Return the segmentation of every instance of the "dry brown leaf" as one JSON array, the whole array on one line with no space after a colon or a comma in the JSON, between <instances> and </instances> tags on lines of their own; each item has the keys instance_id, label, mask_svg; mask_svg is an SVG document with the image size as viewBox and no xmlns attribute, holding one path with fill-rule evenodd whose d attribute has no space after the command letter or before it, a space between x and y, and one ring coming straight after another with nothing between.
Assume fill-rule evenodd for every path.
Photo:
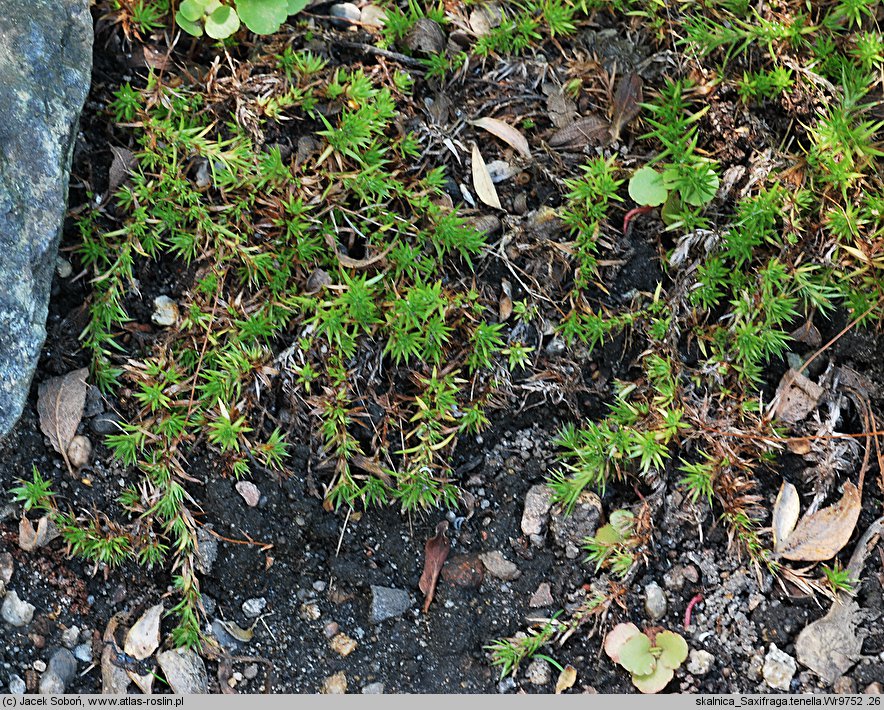
<instances>
[{"instance_id":1,"label":"dry brown leaf","mask_svg":"<svg viewBox=\"0 0 884 710\"><path fill-rule=\"evenodd\" d=\"M847 544L859 518L861 503L860 491L853 483L849 482L844 484L842 497L839 502L801 519L793 531L775 550L782 558L797 561L824 561L832 558Z\"/></svg>"},{"instance_id":2,"label":"dry brown leaf","mask_svg":"<svg viewBox=\"0 0 884 710\"><path fill-rule=\"evenodd\" d=\"M501 283L501 295L499 299L499 322L504 322L508 320L513 310L513 305L511 289L511 285L505 278Z\"/></svg>"},{"instance_id":3,"label":"dry brown leaf","mask_svg":"<svg viewBox=\"0 0 884 710\"><path fill-rule=\"evenodd\" d=\"M138 660L143 660L149 657L158 647L160 643L160 623L164 609L162 604L157 604L148 609L127 632L124 643L124 652Z\"/></svg>"},{"instance_id":4,"label":"dry brown leaf","mask_svg":"<svg viewBox=\"0 0 884 710\"><path fill-rule=\"evenodd\" d=\"M599 146L607 144L610 139L610 123L598 115L589 115L572 122L554 133L548 140L550 147L577 150L587 146Z\"/></svg>"},{"instance_id":5,"label":"dry brown leaf","mask_svg":"<svg viewBox=\"0 0 884 710\"><path fill-rule=\"evenodd\" d=\"M62 455L70 473L74 473L67 454L68 447L76 434L77 427L83 415L87 388L86 381L88 374L88 368L81 368L63 376L51 378L39 386L37 405L41 430L49 439L54 449Z\"/></svg>"},{"instance_id":6,"label":"dry brown leaf","mask_svg":"<svg viewBox=\"0 0 884 710\"><path fill-rule=\"evenodd\" d=\"M576 670L573 666L569 664L561 672L555 686L555 694L560 694L564 691L570 689L575 684L577 676Z\"/></svg>"},{"instance_id":7,"label":"dry brown leaf","mask_svg":"<svg viewBox=\"0 0 884 710\"><path fill-rule=\"evenodd\" d=\"M612 141L619 138L622 128L638 116L643 98L643 83L641 77L637 74L631 72L624 75L619 83L613 99L610 133Z\"/></svg>"},{"instance_id":8,"label":"dry brown leaf","mask_svg":"<svg viewBox=\"0 0 884 710\"><path fill-rule=\"evenodd\" d=\"M111 150L114 156L108 174L108 183L107 194L111 195L125 182L137 162L134 153L125 148L111 147Z\"/></svg>"},{"instance_id":9,"label":"dry brown leaf","mask_svg":"<svg viewBox=\"0 0 884 710\"><path fill-rule=\"evenodd\" d=\"M449 553L450 547L446 534L449 525L447 521L442 521L436 526L436 535L428 540L425 547L425 559L423 571L419 583L419 589L425 596L425 600L422 612L426 613L432 601L440 573Z\"/></svg>"},{"instance_id":10,"label":"dry brown leaf","mask_svg":"<svg viewBox=\"0 0 884 710\"><path fill-rule=\"evenodd\" d=\"M40 547L44 546L59 536L60 533L56 525L50 520L48 516L43 516L38 521L36 531L29 519L23 517L20 521L19 534L19 546L27 552L31 552Z\"/></svg>"},{"instance_id":11,"label":"dry brown leaf","mask_svg":"<svg viewBox=\"0 0 884 710\"><path fill-rule=\"evenodd\" d=\"M486 165L477 146L474 144L472 150L472 158L471 162L473 183L475 189L478 197L484 204L497 209L501 209L499 198Z\"/></svg>"},{"instance_id":12,"label":"dry brown leaf","mask_svg":"<svg viewBox=\"0 0 884 710\"><path fill-rule=\"evenodd\" d=\"M525 157L531 159L531 154L528 142L522 133L509 124L501 120L489 117L484 117L472 122L474 126L484 129L493 135L506 143Z\"/></svg>"},{"instance_id":13,"label":"dry brown leaf","mask_svg":"<svg viewBox=\"0 0 884 710\"><path fill-rule=\"evenodd\" d=\"M469 19L469 27L478 38L485 35L492 29L499 26L501 24L503 17L500 6L495 3L490 5L482 5L472 10Z\"/></svg>"},{"instance_id":14,"label":"dry brown leaf","mask_svg":"<svg viewBox=\"0 0 884 710\"><path fill-rule=\"evenodd\" d=\"M787 423L797 423L806 417L809 413L815 409L824 392L823 388L799 372L790 368L783 376L777 390L774 400L773 416Z\"/></svg>"},{"instance_id":15,"label":"dry brown leaf","mask_svg":"<svg viewBox=\"0 0 884 710\"><path fill-rule=\"evenodd\" d=\"M773 538L775 547L787 539L794 530L800 516L800 500L797 490L793 484L784 480L776 500L773 512L772 521Z\"/></svg>"}]
</instances>

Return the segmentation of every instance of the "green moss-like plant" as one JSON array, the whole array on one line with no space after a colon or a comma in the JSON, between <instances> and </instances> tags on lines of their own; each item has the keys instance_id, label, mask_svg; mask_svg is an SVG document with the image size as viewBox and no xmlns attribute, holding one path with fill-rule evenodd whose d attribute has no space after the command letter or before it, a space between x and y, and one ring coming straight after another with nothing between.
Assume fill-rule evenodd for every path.
<instances>
[{"instance_id":1,"label":"green moss-like plant","mask_svg":"<svg viewBox=\"0 0 884 710\"><path fill-rule=\"evenodd\" d=\"M673 677L675 672L686 659L688 655L688 646L683 637L671 631L663 631L656 633L642 632L633 623L621 623L614 627L606 637L604 645L605 651L611 660L630 672L634 686L643 693L653 694L661 691Z\"/></svg>"}]
</instances>

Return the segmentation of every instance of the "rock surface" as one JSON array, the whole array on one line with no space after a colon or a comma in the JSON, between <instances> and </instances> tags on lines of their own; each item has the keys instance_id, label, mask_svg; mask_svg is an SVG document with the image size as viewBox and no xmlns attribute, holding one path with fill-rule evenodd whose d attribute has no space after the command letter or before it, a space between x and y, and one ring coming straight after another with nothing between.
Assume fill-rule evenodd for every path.
<instances>
[{"instance_id":1,"label":"rock surface","mask_svg":"<svg viewBox=\"0 0 884 710\"><path fill-rule=\"evenodd\" d=\"M203 694L208 692L208 677L204 662L196 653L187 649L180 649L167 651L157 654L156 658L173 692L177 694Z\"/></svg>"},{"instance_id":2,"label":"rock surface","mask_svg":"<svg viewBox=\"0 0 884 710\"><path fill-rule=\"evenodd\" d=\"M376 624L387 619L402 616L411 606L412 602L411 597L406 591L393 588L372 585L371 590L371 609L370 618L371 622Z\"/></svg>"},{"instance_id":3,"label":"rock surface","mask_svg":"<svg viewBox=\"0 0 884 710\"><path fill-rule=\"evenodd\" d=\"M35 606L25 601L21 600L15 591L9 591L6 595L0 608L0 614L5 622L13 626L18 627L26 626L32 621L35 609Z\"/></svg>"},{"instance_id":4,"label":"rock surface","mask_svg":"<svg viewBox=\"0 0 884 710\"><path fill-rule=\"evenodd\" d=\"M10 431L21 414L45 336L48 301L66 203L69 171L79 116L89 88L92 56L93 27L87 0L8 0L0 14L0 98L0 244L0 329L4 336L0 341L0 439Z\"/></svg>"},{"instance_id":5,"label":"rock surface","mask_svg":"<svg viewBox=\"0 0 884 710\"><path fill-rule=\"evenodd\" d=\"M770 649L765 657L762 672L765 682L769 687L780 690L788 691L790 688L791 681L797 669L797 664L795 659L781 650L774 644L770 644Z\"/></svg>"}]
</instances>

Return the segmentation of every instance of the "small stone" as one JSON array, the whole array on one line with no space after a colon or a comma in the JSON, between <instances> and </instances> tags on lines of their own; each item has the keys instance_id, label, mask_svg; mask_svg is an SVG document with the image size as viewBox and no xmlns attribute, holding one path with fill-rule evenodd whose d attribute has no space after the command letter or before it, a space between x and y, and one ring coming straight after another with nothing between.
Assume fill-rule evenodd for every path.
<instances>
[{"instance_id":1,"label":"small stone","mask_svg":"<svg viewBox=\"0 0 884 710\"><path fill-rule=\"evenodd\" d=\"M361 9L360 22L364 25L377 28L381 28L384 26L386 19L386 12L382 8L375 5L367 5Z\"/></svg>"},{"instance_id":2,"label":"small stone","mask_svg":"<svg viewBox=\"0 0 884 710\"><path fill-rule=\"evenodd\" d=\"M837 694L856 694L857 690L855 681L851 678L847 676L841 676L833 683L833 692Z\"/></svg>"},{"instance_id":3,"label":"small stone","mask_svg":"<svg viewBox=\"0 0 884 710\"><path fill-rule=\"evenodd\" d=\"M8 591L0 608L0 614L5 622L16 627L24 627L32 621L35 609L35 606L20 599L15 591Z\"/></svg>"},{"instance_id":4,"label":"small stone","mask_svg":"<svg viewBox=\"0 0 884 710\"><path fill-rule=\"evenodd\" d=\"M248 680L251 680L257 677L259 670L257 664L252 663L244 668L243 673L243 677Z\"/></svg>"},{"instance_id":5,"label":"small stone","mask_svg":"<svg viewBox=\"0 0 884 710\"><path fill-rule=\"evenodd\" d=\"M336 621L331 621L324 625L323 631L326 637L330 639L337 635L339 631L339 625Z\"/></svg>"},{"instance_id":6,"label":"small stone","mask_svg":"<svg viewBox=\"0 0 884 710\"><path fill-rule=\"evenodd\" d=\"M764 680L769 687L780 690L789 691L791 681L797 669L797 664L794 658L779 649L772 643L765 657L762 672Z\"/></svg>"},{"instance_id":7,"label":"small stone","mask_svg":"<svg viewBox=\"0 0 884 710\"><path fill-rule=\"evenodd\" d=\"M106 412L97 415L89 421L89 426L92 432L97 435L107 435L120 433L119 416L112 412Z\"/></svg>"},{"instance_id":8,"label":"small stone","mask_svg":"<svg viewBox=\"0 0 884 710\"><path fill-rule=\"evenodd\" d=\"M153 300L154 310L151 319L156 326L167 327L175 325L178 320L179 315L179 311L177 303L166 295L160 295Z\"/></svg>"},{"instance_id":9,"label":"small stone","mask_svg":"<svg viewBox=\"0 0 884 710\"><path fill-rule=\"evenodd\" d=\"M345 657L357 649L358 643L344 633L338 633L331 639L330 646L338 655Z\"/></svg>"},{"instance_id":10,"label":"small stone","mask_svg":"<svg viewBox=\"0 0 884 710\"><path fill-rule=\"evenodd\" d=\"M248 618L255 618L260 616L267 604L267 600L262 597L258 598L252 598L245 601L242 605L243 614Z\"/></svg>"},{"instance_id":11,"label":"small stone","mask_svg":"<svg viewBox=\"0 0 884 710\"><path fill-rule=\"evenodd\" d=\"M238 481L235 485L235 489L244 500L249 507L255 507L258 505L261 496L260 491L256 485L249 481Z\"/></svg>"},{"instance_id":12,"label":"small stone","mask_svg":"<svg viewBox=\"0 0 884 710\"><path fill-rule=\"evenodd\" d=\"M197 553L195 557L196 565L197 569L204 574L209 574L217 558L219 545L216 537L202 526L197 529Z\"/></svg>"},{"instance_id":13,"label":"small stone","mask_svg":"<svg viewBox=\"0 0 884 710\"><path fill-rule=\"evenodd\" d=\"M73 650L74 655L76 659L84 663L91 663L93 658L92 643L83 643L76 646Z\"/></svg>"},{"instance_id":14,"label":"small stone","mask_svg":"<svg viewBox=\"0 0 884 710\"><path fill-rule=\"evenodd\" d=\"M669 590L680 591L684 586L686 582L696 583L699 579L699 575L697 569L692 565L676 565L664 574L663 581L664 586Z\"/></svg>"},{"instance_id":15,"label":"small stone","mask_svg":"<svg viewBox=\"0 0 884 710\"><path fill-rule=\"evenodd\" d=\"M539 585L537 589L531 597L529 601L529 608L539 608L551 606L554 602L551 592L550 583L544 582Z\"/></svg>"},{"instance_id":16,"label":"small stone","mask_svg":"<svg viewBox=\"0 0 884 710\"><path fill-rule=\"evenodd\" d=\"M312 583L312 588L316 591L320 593L324 592L327 587L326 582L319 580Z\"/></svg>"},{"instance_id":17,"label":"small stone","mask_svg":"<svg viewBox=\"0 0 884 710\"><path fill-rule=\"evenodd\" d=\"M65 279L70 277L73 271L73 268L70 261L60 256L56 260L56 272L60 279Z\"/></svg>"},{"instance_id":18,"label":"small stone","mask_svg":"<svg viewBox=\"0 0 884 710\"><path fill-rule=\"evenodd\" d=\"M181 648L174 650L165 651L156 655L156 659L170 687L175 694L205 694L208 690L208 678L204 662L200 656L188 649Z\"/></svg>"},{"instance_id":19,"label":"small stone","mask_svg":"<svg viewBox=\"0 0 884 710\"><path fill-rule=\"evenodd\" d=\"M515 689L516 685L515 679L511 676L509 676L498 682L497 686L499 694L505 694Z\"/></svg>"},{"instance_id":20,"label":"small stone","mask_svg":"<svg viewBox=\"0 0 884 710\"><path fill-rule=\"evenodd\" d=\"M347 680L345 675L342 671L335 674L324 679L323 683L320 689L320 693L325 694L345 694L347 690Z\"/></svg>"},{"instance_id":21,"label":"small stone","mask_svg":"<svg viewBox=\"0 0 884 710\"><path fill-rule=\"evenodd\" d=\"M387 619L402 616L412 605L411 596L405 591L393 588L371 585L371 591L372 597L370 617L370 621L376 624Z\"/></svg>"},{"instance_id":22,"label":"small stone","mask_svg":"<svg viewBox=\"0 0 884 710\"><path fill-rule=\"evenodd\" d=\"M661 619L666 615L667 607L667 601L664 593L662 589L655 581L645 586L645 610L650 620L655 621Z\"/></svg>"},{"instance_id":23,"label":"small stone","mask_svg":"<svg viewBox=\"0 0 884 710\"><path fill-rule=\"evenodd\" d=\"M360 692L363 694L384 694L385 690L385 685L381 682L376 682L365 685Z\"/></svg>"},{"instance_id":24,"label":"small stone","mask_svg":"<svg viewBox=\"0 0 884 710\"><path fill-rule=\"evenodd\" d=\"M50 658L48 665L48 672L57 676L61 681L63 686L70 682L74 678L77 668L77 664L76 659L71 651L66 648L60 648L54 652Z\"/></svg>"},{"instance_id":25,"label":"small stone","mask_svg":"<svg viewBox=\"0 0 884 710\"><path fill-rule=\"evenodd\" d=\"M57 675L51 672L46 672L41 676L39 684L39 693L43 695L56 695L63 694L65 690L65 684Z\"/></svg>"},{"instance_id":26,"label":"small stone","mask_svg":"<svg viewBox=\"0 0 884 710\"><path fill-rule=\"evenodd\" d=\"M68 446L67 453L68 459L72 467L76 470L81 469L88 465L93 448L90 440L86 436L78 435L73 438Z\"/></svg>"},{"instance_id":27,"label":"small stone","mask_svg":"<svg viewBox=\"0 0 884 710\"><path fill-rule=\"evenodd\" d=\"M506 581L511 581L519 577L521 573L517 566L512 562L506 560L500 551L496 550L480 554L480 558L489 574L499 579Z\"/></svg>"},{"instance_id":28,"label":"small stone","mask_svg":"<svg viewBox=\"0 0 884 710\"><path fill-rule=\"evenodd\" d=\"M552 504L552 491L546 484L539 484L531 487L525 497L524 509L521 521L521 528L523 533L530 536L535 535L541 535L546 529L548 515Z\"/></svg>"},{"instance_id":29,"label":"small stone","mask_svg":"<svg viewBox=\"0 0 884 710\"><path fill-rule=\"evenodd\" d=\"M534 685L539 686L545 685L551 681L551 672L549 663L542 659L536 658L531 661L525 673L527 680Z\"/></svg>"},{"instance_id":30,"label":"small stone","mask_svg":"<svg viewBox=\"0 0 884 710\"><path fill-rule=\"evenodd\" d=\"M687 666L687 671L695 676L702 676L709 672L715 660L715 656L704 650L691 650L689 662Z\"/></svg>"},{"instance_id":31,"label":"small stone","mask_svg":"<svg viewBox=\"0 0 884 710\"><path fill-rule=\"evenodd\" d=\"M15 674L11 674L9 678L9 693L16 695L21 695L25 694L27 687L25 681L19 676Z\"/></svg>"},{"instance_id":32,"label":"small stone","mask_svg":"<svg viewBox=\"0 0 884 710\"><path fill-rule=\"evenodd\" d=\"M882 694L884 691L880 682L874 682L866 686L863 692L865 694ZM10 683L10 689L12 684Z\"/></svg>"},{"instance_id":33,"label":"small stone","mask_svg":"<svg viewBox=\"0 0 884 710\"><path fill-rule=\"evenodd\" d=\"M0 582L7 584L11 581L14 569L14 561L10 552L4 552L0 554Z\"/></svg>"},{"instance_id":34,"label":"small stone","mask_svg":"<svg viewBox=\"0 0 884 710\"><path fill-rule=\"evenodd\" d=\"M32 665L33 669L39 673L43 673L47 670L47 666L46 662L41 659L37 659L39 660L34 661Z\"/></svg>"},{"instance_id":35,"label":"small stone","mask_svg":"<svg viewBox=\"0 0 884 710\"><path fill-rule=\"evenodd\" d=\"M345 28L350 26L353 23L361 22L361 10L355 5L351 3L338 3L331 6L329 12L330 16L338 20L333 22L336 26Z\"/></svg>"},{"instance_id":36,"label":"small stone","mask_svg":"<svg viewBox=\"0 0 884 710\"><path fill-rule=\"evenodd\" d=\"M550 529L557 544L564 549L566 558L571 559L577 559L581 554L581 549L585 539L594 535L598 527L602 512L602 506L601 501L597 495L589 491L583 491L579 496L571 512L567 512L562 506L556 506L552 513L550 520Z\"/></svg>"},{"instance_id":37,"label":"small stone","mask_svg":"<svg viewBox=\"0 0 884 710\"><path fill-rule=\"evenodd\" d=\"M79 638L80 630L78 626L73 626L64 630L61 635L62 645L69 649L73 649L77 644Z\"/></svg>"},{"instance_id":38,"label":"small stone","mask_svg":"<svg viewBox=\"0 0 884 710\"><path fill-rule=\"evenodd\" d=\"M442 579L456 586L467 589L480 587L484 578L484 566L478 555L455 555L448 559L441 572Z\"/></svg>"},{"instance_id":39,"label":"small stone","mask_svg":"<svg viewBox=\"0 0 884 710\"><path fill-rule=\"evenodd\" d=\"M299 616L302 620L309 621L313 621L318 620L321 616L321 611L319 607L316 603L302 603L299 609Z\"/></svg>"},{"instance_id":40,"label":"small stone","mask_svg":"<svg viewBox=\"0 0 884 710\"><path fill-rule=\"evenodd\" d=\"M445 35L440 25L432 19L421 17L414 23L404 39L406 45L411 51L432 55L442 52L446 45Z\"/></svg>"}]
</instances>

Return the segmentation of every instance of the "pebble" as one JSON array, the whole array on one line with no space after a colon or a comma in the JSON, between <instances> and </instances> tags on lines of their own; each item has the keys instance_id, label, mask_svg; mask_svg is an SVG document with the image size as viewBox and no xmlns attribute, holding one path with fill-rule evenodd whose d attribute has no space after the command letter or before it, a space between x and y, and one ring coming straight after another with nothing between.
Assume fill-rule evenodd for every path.
<instances>
[{"instance_id":1,"label":"pebble","mask_svg":"<svg viewBox=\"0 0 884 710\"><path fill-rule=\"evenodd\" d=\"M120 432L119 419L118 415L112 412L106 412L97 415L89 421L89 425L92 432L97 435L108 435Z\"/></svg>"},{"instance_id":2,"label":"pebble","mask_svg":"<svg viewBox=\"0 0 884 710\"><path fill-rule=\"evenodd\" d=\"M529 600L529 608L539 608L551 606L554 601L551 592L551 588L549 583L543 582L538 587Z\"/></svg>"},{"instance_id":3,"label":"pebble","mask_svg":"<svg viewBox=\"0 0 884 710\"><path fill-rule=\"evenodd\" d=\"M362 688L361 693L369 695L370 694L385 694L385 687L383 683L379 682L375 682L366 685Z\"/></svg>"},{"instance_id":4,"label":"pebble","mask_svg":"<svg viewBox=\"0 0 884 710\"><path fill-rule=\"evenodd\" d=\"M330 621L325 625L323 630L326 637L330 639L337 635L339 631L339 624L334 621Z\"/></svg>"},{"instance_id":5,"label":"pebble","mask_svg":"<svg viewBox=\"0 0 884 710\"><path fill-rule=\"evenodd\" d=\"M197 569L204 574L209 574L217 558L219 546L218 539L203 527L200 527L197 531L197 553L195 557L196 565Z\"/></svg>"},{"instance_id":6,"label":"pebble","mask_svg":"<svg viewBox=\"0 0 884 710\"><path fill-rule=\"evenodd\" d=\"M516 685L514 678L510 676L498 682L497 687L498 689L498 693L503 694L508 693L515 689Z\"/></svg>"},{"instance_id":7,"label":"pebble","mask_svg":"<svg viewBox=\"0 0 884 710\"><path fill-rule=\"evenodd\" d=\"M704 675L710 671L715 660L715 656L707 651L703 650L691 650L689 660L687 667L687 671L693 675L698 676Z\"/></svg>"},{"instance_id":8,"label":"pebble","mask_svg":"<svg viewBox=\"0 0 884 710\"><path fill-rule=\"evenodd\" d=\"M837 679L833 685L833 692L837 694L856 694L857 690L855 681L851 678L847 676L842 676Z\"/></svg>"},{"instance_id":9,"label":"pebble","mask_svg":"<svg viewBox=\"0 0 884 710\"><path fill-rule=\"evenodd\" d=\"M245 616L249 618L255 618L261 615L267 604L267 600L263 597L258 598L251 598L242 603L242 610Z\"/></svg>"},{"instance_id":10,"label":"pebble","mask_svg":"<svg viewBox=\"0 0 884 710\"><path fill-rule=\"evenodd\" d=\"M9 678L9 693L16 695L21 695L25 694L27 687L25 681L19 676L15 674L11 674Z\"/></svg>"},{"instance_id":11,"label":"pebble","mask_svg":"<svg viewBox=\"0 0 884 710\"><path fill-rule=\"evenodd\" d=\"M302 620L309 621L313 621L318 620L321 616L321 611L319 607L316 603L302 603L299 609L299 616Z\"/></svg>"},{"instance_id":12,"label":"pebble","mask_svg":"<svg viewBox=\"0 0 884 710\"><path fill-rule=\"evenodd\" d=\"M350 22L360 22L362 13L360 9L355 5L351 3L338 3L331 6L329 12L331 17L339 19L337 22L332 21L336 26L345 28L350 26Z\"/></svg>"},{"instance_id":13,"label":"pebble","mask_svg":"<svg viewBox=\"0 0 884 710\"><path fill-rule=\"evenodd\" d=\"M797 669L797 664L794 658L779 649L776 645L772 643L765 657L762 672L765 683L772 688L785 691L789 691L791 681Z\"/></svg>"},{"instance_id":14,"label":"pebble","mask_svg":"<svg viewBox=\"0 0 884 710\"><path fill-rule=\"evenodd\" d=\"M345 694L347 690L347 680L345 675L342 671L335 674L324 679L323 683L320 689L320 693L325 694Z\"/></svg>"},{"instance_id":15,"label":"pebble","mask_svg":"<svg viewBox=\"0 0 884 710\"><path fill-rule=\"evenodd\" d=\"M41 659L37 659L39 660L34 661L32 665L33 669L41 674L47 670L47 666L46 662Z\"/></svg>"},{"instance_id":16,"label":"pebble","mask_svg":"<svg viewBox=\"0 0 884 710\"><path fill-rule=\"evenodd\" d=\"M238 481L235 485L235 489L244 500L249 507L257 507L261 497L260 491L256 485L249 481Z\"/></svg>"},{"instance_id":17,"label":"pebble","mask_svg":"<svg viewBox=\"0 0 884 710\"><path fill-rule=\"evenodd\" d=\"M14 569L14 560L10 552L5 552L0 554L0 581L7 585L11 580Z\"/></svg>"},{"instance_id":18,"label":"pebble","mask_svg":"<svg viewBox=\"0 0 884 710\"><path fill-rule=\"evenodd\" d=\"M342 657L346 657L356 650L358 643L344 633L337 633L331 640L330 645L333 651Z\"/></svg>"},{"instance_id":19,"label":"pebble","mask_svg":"<svg viewBox=\"0 0 884 710\"><path fill-rule=\"evenodd\" d=\"M361 9L360 20L364 25L380 28L385 24L386 18L386 13L382 8L375 5L367 5Z\"/></svg>"},{"instance_id":20,"label":"pebble","mask_svg":"<svg viewBox=\"0 0 884 710\"><path fill-rule=\"evenodd\" d=\"M77 662L73 653L68 648L58 648L52 655L49 660L47 673L56 675L61 681L64 687L75 675L77 668Z\"/></svg>"},{"instance_id":21,"label":"pebble","mask_svg":"<svg viewBox=\"0 0 884 710\"><path fill-rule=\"evenodd\" d=\"M880 682L874 682L865 687L863 694L882 694L884 691ZM11 687L11 681L10 683L10 689Z\"/></svg>"},{"instance_id":22,"label":"pebble","mask_svg":"<svg viewBox=\"0 0 884 710\"><path fill-rule=\"evenodd\" d=\"M674 591L678 591L682 589L686 582L697 583L699 580L699 574L697 568L692 565L677 565L663 575L663 583L666 588Z\"/></svg>"},{"instance_id":23,"label":"pebble","mask_svg":"<svg viewBox=\"0 0 884 710\"><path fill-rule=\"evenodd\" d=\"M525 497L524 509L521 521L521 528L523 533L530 536L542 534L546 528L548 515L552 504L552 492L546 484L539 484L531 487Z\"/></svg>"},{"instance_id":24,"label":"pebble","mask_svg":"<svg viewBox=\"0 0 884 710\"><path fill-rule=\"evenodd\" d=\"M488 574L504 581L511 581L519 577L521 573L517 566L512 562L504 558L503 554L496 550L480 554L480 558L484 565Z\"/></svg>"},{"instance_id":25,"label":"pebble","mask_svg":"<svg viewBox=\"0 0 884 710\"><path fill-rule=\"evenodd\" d=\"M530 683L537 686L545 685L550 682L551 676L551 672L549 663L542 659L536 658L531 661L528 667L525 674Z\"/></svg>"},{"instance_id":26,"label":"pebble","mask_svg":"<svg viewBox=\"0 0 884 710\"><path fill-rule=\"evenodd\" d=\"M251 680L257 677L259 670L257 664L252 663L244 668L243 673L243 677L246 679Z\"/></svg>"},{"instance_id":27,"label":"pebble","mask_svg":"<svg viewBox=\"0 0 884 710\"><path fill-rule=\"evenodd\" d=\"M181 649L159 652L156 659L170 687L175 694L205 694L208 690L208 678L204 662L200 656L188 649Z\"/></svg>"},{"instance_id":28,"label":"pebble","mask_svg":"<svg viewBox=\"0 0 884 710\"><path fill-rule=\"evenodd\" d=\"M8 591L0 608L0 614L5 622L16 627L24 627L32 621L35 609L35 606L20 599L15 591Z\"/></svg>"},{"instance_id":29,"label":"pebble","mask_svg":"<svg viewBox=\"0 0 884 710\"><path fill-rule=\"evenodd\" d=\"M92 443L87 437L80 435L73 437L67 449L67 455L69 462L74 469L78 470L87 466L92 453Z\"/></svg>"},{"instance_id":30,"label":"pebble","mask_svg":"<svg viewBox=\"0 0 884 710\"><path fill-rule=\"evenodd\" d=\"M76 646L73 650L75 658L84 663L91 663L93 658L92 643L83 643Z\"/></svg>"},{"instance_id":31,"label":"pebble","mask_svg":"<svg viewBox=\"0 0 884 710\"><path fill-rule=\"evenodd\" d=\"M63 646L69 649L73 649L77 644L79 638L80 630L78 626L73 626L62 631L61 640Z\"/></svg>"},{"instance_id":32,"label":"pebble","mask_svg":"<svg viewBox=\"0 0 884 710\"><path fill-rule=\"evenodd\" d=\"M371 592L372 597L371 604L370 621L376 624L387 619L401 616L412 606L412 600L410 594L405 591L393 588L371 585Z\"/></svg>"},{"instance_id":33,"label":"pebble","mask_svg":"<svg viewBox=\"0 0 884 710\"><path fill-rule=\"evenodd\" d=\"M163 327L173 326L177 322L179 315L179 311L177 303L166 295L160 295L153 300L154 310L151 319L155 325Z\"/></svg>"},{"instance_id":34,"label":"pebble","mask_svg":"<svg viewBox=\"0 0 884 710\"><path fill-rule=\"evenodd\" d=\"M316 591L320 593L324 592L327 587L326 582L319 580L312 583L312 588Z\"/></svg>"},{"instance_id":35,"label":"pebble","mask_svg":"<svg viewBox=\"0 0 884 710\"><path fill-rule=\"evenodd\" d=\"M71 276L73 269L71 262L64 258L59 256L56 261L56 272L59 278L65 279Z\"/></svg>"},{"instance_id":36,"label":"pebble","mask_svg":"<svg viewBox=\"0 0 884 710\"><path fill-rule=\"evenodd\" d=\"M645 610L650 620L655 621L661 619L666 615L667 607L667 602L665 594L662 589L655 581L645 586Z\"/></svg>"}]
</instances>

